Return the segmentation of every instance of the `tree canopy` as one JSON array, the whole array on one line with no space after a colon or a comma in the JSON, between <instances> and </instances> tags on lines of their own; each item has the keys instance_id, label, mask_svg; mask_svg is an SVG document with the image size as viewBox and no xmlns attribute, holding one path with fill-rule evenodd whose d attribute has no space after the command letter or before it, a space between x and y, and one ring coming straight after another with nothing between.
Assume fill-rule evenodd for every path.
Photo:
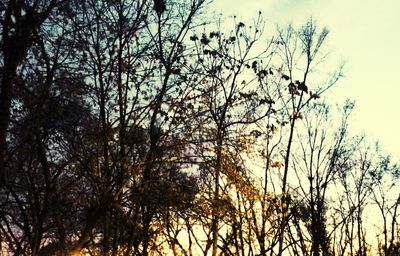
<instances>
[{"instance_id":1,"label":"tree canopy","mask_svg":"<svg viewBox=\"0 0 400 256\"><path fill-rule=\"evenodd\" d=\"M234 17L227 24L209 15L206 0L89 0L85 1L47 0L7 0L0 3L0 247L4 255L242 255L400 255L399 224L399 166L376 145L371 143L363 136L354 136L348 132L354 102L348 101L336 108L326 103L323 96L342 78L342 68L321 72L321 63L327 59L328 29L319 27L313 18L299 28L291 26L275 30L273 37L265 37L266 23L261 12L251 21L241 21Z\"/></svg>"}]
</instances>

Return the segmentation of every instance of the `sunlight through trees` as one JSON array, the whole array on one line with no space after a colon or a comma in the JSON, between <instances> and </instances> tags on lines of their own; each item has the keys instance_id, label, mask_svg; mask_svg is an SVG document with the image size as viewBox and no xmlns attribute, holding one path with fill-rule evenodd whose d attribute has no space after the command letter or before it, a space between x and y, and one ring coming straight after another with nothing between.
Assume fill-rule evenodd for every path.
<instances>
[{"instance_id":1,"label":"sunlight through trees","mask_svg":"<svg viewBox=\"0 0 400 256\"><path fill-rule=\"evenodd\" d=\"M0 39L0 249L4 255L269 255L400 255L398 216L400 169L377 145L369 142L367 138L348 133L354 102L348 100L341 106L330 106L324 99L326 91L332 90L343 74L343 66L339 64L337 69L321 72L321 63L328 61L326 43L330 32L312 19L300 27L289 26L275 30L272 37L265 36L268 27L261 11L249 22L232 17L227 21L209 16L206 8L210 2L203 0L87 0L7 0L0 3L1 34Z\"/></svg>"}]
</instances>

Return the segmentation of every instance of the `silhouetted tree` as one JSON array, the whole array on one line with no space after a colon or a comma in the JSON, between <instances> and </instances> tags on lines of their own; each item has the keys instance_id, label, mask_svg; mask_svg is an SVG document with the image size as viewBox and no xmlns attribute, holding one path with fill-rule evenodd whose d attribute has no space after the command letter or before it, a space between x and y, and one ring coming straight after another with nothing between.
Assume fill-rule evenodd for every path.
<instances>
[{"instance_id":1,"label":"silhouetted tree","mask_svg":"<svg viewBox=\"0 0 400 256\"><path fill-rule=\"evenodd\" d=\"M398 168L380 153L374 155L362 138L347 136L347 121L352 104L347 104L337 132L333 132L328 105L317 100L341 78L341 68L324 80L314 72L320 67L328 30L318 28L312 19L299 29L279 29L275 37L268 39L263 37L264 23L260 12L251 26L232 17L232 30L225 29L225 24L207 16L203 11L208 2L201 0L165 0L143 1L112 0L64 1L58 0L9 0L0 3L1 36L0 41L0 225L1 251L16 255L75 255L80 253L94 255L283 255L287 253L302 255L367 255L373 247L366 234L367 223L365 216L367 206L379 212L382 222L377 233L379 243L375 249L381 255L397 255L399 246L398 195L386 191L397 186Z\"/></svg>"}]
</instances>

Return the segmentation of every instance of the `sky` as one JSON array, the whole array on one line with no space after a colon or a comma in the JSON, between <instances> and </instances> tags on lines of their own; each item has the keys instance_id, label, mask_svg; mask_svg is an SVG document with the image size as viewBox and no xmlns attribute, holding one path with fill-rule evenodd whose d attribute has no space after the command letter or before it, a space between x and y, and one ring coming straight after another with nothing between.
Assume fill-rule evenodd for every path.
<instances>
[{"instance_id":1,"label":"sky","mask_svg":"<svg viewBox=\"0 0 400 256\"><path fill-rule=\"evenodd\" d=\"M211 9L226 16L235 15L245 21L251 21L261 10L267 22L267 29L275 30L276 25L284 26L290 23L297 25L303 24L312 16L320 26L325 26L331 31L328 39L329 47L337 60L346 62L344 78L325 96L336 102L340 103L347 99L355 100L356 106L350 125L353 133L363 133L372 141L379 140L384 150L400 161L400 14L400 0L265 0L214 0Z\"/></svg>"}]
</instances>

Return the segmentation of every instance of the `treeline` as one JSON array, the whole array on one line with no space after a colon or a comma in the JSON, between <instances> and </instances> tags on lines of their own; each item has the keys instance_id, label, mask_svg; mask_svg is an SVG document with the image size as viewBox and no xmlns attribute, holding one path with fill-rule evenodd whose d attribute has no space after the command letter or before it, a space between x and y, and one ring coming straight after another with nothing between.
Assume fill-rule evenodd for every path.
<instances>
[{"instance_id":1,"label":"treeline","mask_svg":"<svg viewBox=\"0 0 400 256\"><path fill-rule=\"evenodd\" d=\"M0 226L1 252L6 255L289 255L399 255L399 168L391 159L363 137L348 135L348 124L354 104L349 100L338 110L323 102L324 93L342 77L342 68L327 71L324 65L328 50L324 46L329 30L319 28L313 20L298 28L278 29L270 40L262 36L266 26L261 13L247 24L234 18L225 22L211 18L206 0L85 0L7 0L0 3L1 34L0 39Z\"/></svg>"}]
</instances>

